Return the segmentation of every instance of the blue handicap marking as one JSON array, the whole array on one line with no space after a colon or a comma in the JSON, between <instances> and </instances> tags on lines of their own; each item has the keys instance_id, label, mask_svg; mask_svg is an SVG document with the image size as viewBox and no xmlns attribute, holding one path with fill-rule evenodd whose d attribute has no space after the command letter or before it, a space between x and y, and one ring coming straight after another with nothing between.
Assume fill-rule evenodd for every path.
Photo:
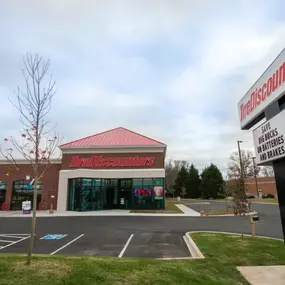
<instances>
[{"instance_id":1,"label":"blue handicap marking","mask_svg":"<svg viewBox=\"0 0 285 285\"><path fill-rule=\"evenodd\" d=\"M61 239L67 235L65 234L49 234L45 236L40 239L51 240L57 240Z\"/></svg>"}]
</instances>

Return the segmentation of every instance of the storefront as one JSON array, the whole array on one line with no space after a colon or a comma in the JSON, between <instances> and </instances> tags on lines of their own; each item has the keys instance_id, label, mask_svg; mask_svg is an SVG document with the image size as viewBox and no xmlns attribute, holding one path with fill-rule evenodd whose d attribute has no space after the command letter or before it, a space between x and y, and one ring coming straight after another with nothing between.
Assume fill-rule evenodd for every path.
<instances>
[{"instance_id":1,"label":"storefront","mask_svg":"<svg viewBox=\"0 0 285 285\"><path fill-rule=\"evenodd\" d=\"M160 142L123 128L118 128L61 145L62 157L60 161L56 161L48 170L42 178L38 186L38 201L37 208L46 209L53 205L59 212L68 211L92 211L110 209L164 209L164 195L165 175L164 164L166 149L166 145ZM5 202L9 204L9 209L20 210L22 201L31 200L33 192L33 185L32 180L27 180L21 171L10 170L7 175L8 164L2 161L0 165L0 180L6 178L6 189L0 193L0 199L5 196ZM32 167L24 163L23 167L26 173L32 174Z\"/></svg>"},{"instance_id":2,"label":"storefront","mask_svg":"<svg viewBox=\"0 0 285 285\"><path fill-rule=\"evenodd\" d=\"M164 178L151 178L129 179L103 179L81 178L77 178L68 180L68 211L89 211L109 209L164 209L164 204L163 193L162 191L164 182Z\"/></svg>"}]
</instances>

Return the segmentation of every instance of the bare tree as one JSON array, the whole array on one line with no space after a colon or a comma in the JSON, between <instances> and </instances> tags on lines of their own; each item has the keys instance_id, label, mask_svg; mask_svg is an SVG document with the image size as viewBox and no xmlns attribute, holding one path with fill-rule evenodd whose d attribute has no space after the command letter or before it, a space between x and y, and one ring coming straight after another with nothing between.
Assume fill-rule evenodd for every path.
<instances>
[{"instance_id":1,"label":"bare tree","mask_svg":"<svg viewBox=\"0 0 285 285\"><path fill-rule=\"evenodd\" d=\"M274 171L273 167L267 166L265 167L263 167L262 170L262 175L265 177L271 177L275 175L274 172Z\"/></svg>"},{"instance_id":2,"label":"bare tree","mask_svg":"<svg viewBox=\"0 0 285 285\"><path fill-rule=\"evenodd\" d=\"M52 99L55 93L55 81L52 80L52 75L48 76L48 72L50 65L50 60L45 60L37 54L33 54L27 53L23 59L24 65L22 72L25 82L25 86L22 90L18 86L16 92L16 98L15 102L10 100L20 114L20 121L23 126L23 130L21 133L21 139L17 139L13 137L5 138L6 146L0 150L2 154L13 166L16 170L24 172L18 164L15 157L19 154L32 165L33 191L33 211L31 229L31 233L26 263L30 264L31 260L35 234L36 224L37 192L37 186L40 179L42 179L46 171L51 166L51 159L54 155L59 142L59 139L54 130L56 128L47 129L48 120L47 116L51 108Z\"/></svg>"},{"instance_id":3,"label":"bare tree","mask_svg":"<svg viewBox=\"0 0 285 285\"><path fill-rule=\"evenodd\" d=\"M257 176L259 175L261 168L257 166L255 168L252 160L253 154L251 151L247 151L243 150L241 152L242 163L244 172L243 178L255 178L255 172ZM231 154L229 159L228 168L228 175L229 179L238 179L243 176L241 176L240 161L238 152L236 151Z\"/></svg>"},{"instance_id":4,"label":"bare tree","mask_svg":"<svg viewBox=\"0 0 285 285\"><path fill-rule=\"evenodd\" d=\"M235 215L244 216L247 211L248 206L247 197L245 191L245 187L244 180L242 179L235 179L237 180L232 180L230 186L229 184L229 189L231 192L233 199L233 207L234 213Z\"/></svg>"},{"instance_id":5,"label":"bare tree","mask_svg":"<svg viewBox=\"0 0 285 285\"><path fill-rule=\"evenodd\" d=\"M179 171L182 166L188 167L188 163L186 161L176 160L173 161L170 159L166 161L165 166L165 182L166 188L167 190L175 188L174 187L176 178Z\"/></svg>"}]
</instances>

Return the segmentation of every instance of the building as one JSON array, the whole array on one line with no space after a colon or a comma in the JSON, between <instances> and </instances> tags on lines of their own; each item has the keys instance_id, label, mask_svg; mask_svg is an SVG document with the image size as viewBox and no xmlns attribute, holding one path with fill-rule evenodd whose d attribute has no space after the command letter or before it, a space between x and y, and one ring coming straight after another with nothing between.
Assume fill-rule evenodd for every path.
<instances>
[{"instance_id":1,"label":"building","mask_svg":"<svg viewBox=\"0 0 285 285\"><path fill-rule=\"evenodd\" d=\"M258 188L260 194L271 194L275 195L276 198L277 196L277 191L276 186L275 177L257 177L257 186L256 188L256 183L255 178L246 178L245 181L245 190L247 193L251 193L256 196L257 196L257 188ZM230 185L235 183L233 182L236 180L228 180L226 183Z\"/></svg>"},{"instance_id":2,"label":"building","mask_svg":"<svg viewBox=\"0 0 285 285\"><path fill-rule=\"evenodd\" d=\"M164 164L166 151L166 145L160 142L124 128L117 128L64 144L60 146L62 154L61 159L53 163L40 179L38 186L38 209L48 209L52 206L59 211L90 211L108 209L164 209L164 196L165 174ZM33 190L32 167L25 161L17 161L18 168L13 167L5 161L0 161L0 208L14 210L21 210L22 201L31 200Z\"/></svg>"},{"instance_id":3,"label":"building","mask_svg":"<svg viewBox=\"0 0 285 285\"><path fill-rule=\"evenodd\" d=\"M257 180L257 184L259 192L263 194L271 194L275 195L276 198L277 196L277 191L276 186L275 177L258 177ZM248 178L246 179L245 180L245 184L246 192L254 194L256 196L257 196L256 183L255 178Z\"/></svg>"}]
</instances>

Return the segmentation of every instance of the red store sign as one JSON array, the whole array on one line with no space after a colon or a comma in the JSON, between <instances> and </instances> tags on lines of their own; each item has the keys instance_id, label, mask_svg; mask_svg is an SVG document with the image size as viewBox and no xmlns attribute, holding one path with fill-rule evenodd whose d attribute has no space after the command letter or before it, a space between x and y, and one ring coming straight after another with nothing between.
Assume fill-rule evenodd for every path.
<instances>
[{"instance_id":1,"label":"red store sign","mask_svg":"<svg viewBox=\"0 0 285 285\"><path fill-rule=\"evenodd\" d=\"M72 168L87 167L85 168L107 167L151 167L156 159L153 157L142 157L138 156L132 157L111 157L106 158L103 156L94 156L87 158L82 158L78 156L73 156L70 164L69 167Z\"/></svg>"}]
</instances>

